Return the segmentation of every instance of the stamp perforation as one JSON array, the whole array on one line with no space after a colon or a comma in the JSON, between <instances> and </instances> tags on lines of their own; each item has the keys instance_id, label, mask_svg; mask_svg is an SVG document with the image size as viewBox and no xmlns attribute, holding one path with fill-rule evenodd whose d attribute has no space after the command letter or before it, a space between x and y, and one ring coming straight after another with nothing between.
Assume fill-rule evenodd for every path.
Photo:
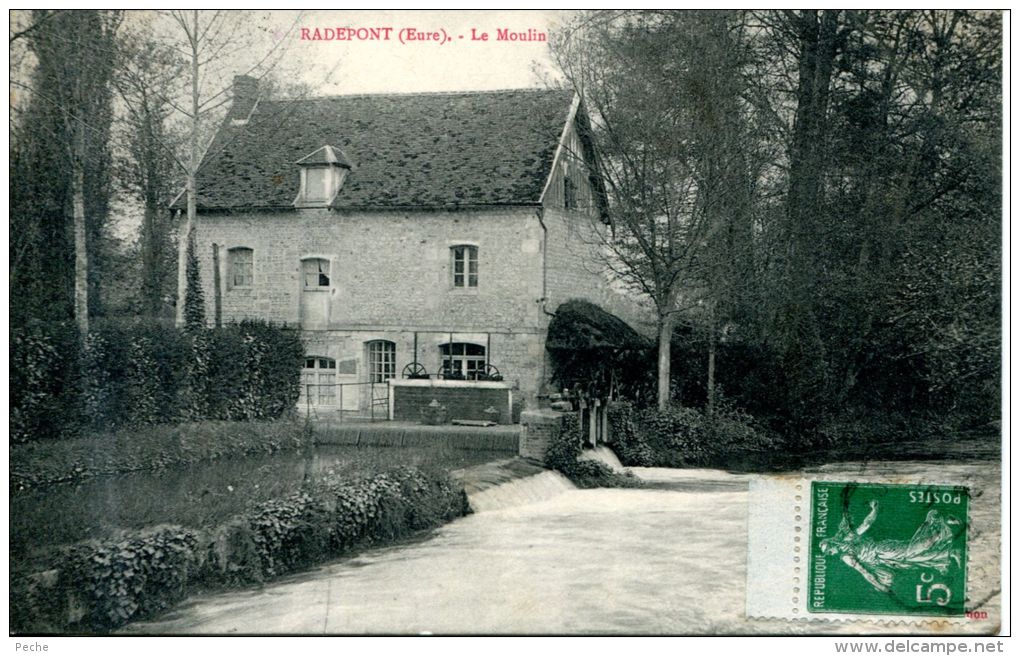
<instances>
[{"instance_id":1,"label":"stamp perforation","mask_svg":"<svg viewBox=\"0 0 1020 656\"><path fill-rule=\"evenodd\" d=\"M893 613L881 614L857 611L851 612L806 612L811 592L811 543L812 501L809 496L812 483L831 482L820 477L806 477L802 479L772 479L764 478L752 480L752 492L749 509L749 551L747 616L752 619L806 622L859 623L874 627L913 625L935 630L939 627L968 625L971 621L962 612L958 615L928 615ZM784 508L787 520L781 530L777 530L776 521L763 521L756 513L774 512L778 508ZM964 610L970 610L972 578L966 570L963 582ZM938 487L966 489L965 485L945 483L939 485L918 481L916 486L926 488ZM841 484L889 486L888 483L864 480L840 480ZM755 572L759 570L774 577L769 585L754 581ZM776 559L777 551L787 550L783 558ZM974 537L968 532L966 541ZM763 601L762 596L773 597ZM965 520L969 529L969 517Z\"/></svg>"}]
</instances>

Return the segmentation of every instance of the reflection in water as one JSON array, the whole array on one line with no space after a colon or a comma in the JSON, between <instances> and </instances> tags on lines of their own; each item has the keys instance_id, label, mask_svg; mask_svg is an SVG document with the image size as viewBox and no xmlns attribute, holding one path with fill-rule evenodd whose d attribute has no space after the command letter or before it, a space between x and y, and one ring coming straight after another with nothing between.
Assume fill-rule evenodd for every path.
<instances>
[{"instance_id":1,"label":"reflection in water","mask_svg":"<svg viewBox=\"0 0 1020 656\"><path fill-rule=\"evenodd\" d=\"M110 535L119 528L138 528L164 523L172 523L192 527L215 525L262 501L292 493L305 481L317 478L328 472L355 475L381 471L401 465L454 469L505 457L494 452L440 449L333 446L325 445L314 449L242 458L227 458L182 468L105 477L77 484L55 485L10 495L12 559L30 558L40 548Z\"/></svg>"}]
</instances>

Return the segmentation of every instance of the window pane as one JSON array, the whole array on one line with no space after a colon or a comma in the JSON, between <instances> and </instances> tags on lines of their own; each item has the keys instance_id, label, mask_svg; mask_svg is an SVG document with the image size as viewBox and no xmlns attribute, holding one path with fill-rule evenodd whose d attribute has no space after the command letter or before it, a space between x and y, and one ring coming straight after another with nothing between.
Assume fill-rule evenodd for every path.
<instances>
[{"instance_id":1,"label":"window pane","mask_svg":"<svg viewBox=\"0 0 1020 656\"><path fill-rule=\"evenodd\" d=\"M369 342L369 352L370 382L383 382L395 376L395 346L392 342L380 341Z\"/></svg>"},{"instance_id":2,"label":"window pane","mask_svg":"<svg viewBox=\"0 0 1020 656\"><path fill-rule=\"evenodd\" d=\"M484 346L470 343L456 342L457 343L439 345L442 359L442 371L444 375L454 374L458 373L469 379L475 379L484 372L486 362Z\"/></svg>"},{"instance_id":3,"label":"window pane","mask_svg":"<svg viewBox=\"0 0 1020 656\"><path fill-rule=\"evenodd\" d=\"M477 276L478 270L477 253L478 249L474 246L462 245L451 247L452 259L452 281L454 287L477 287Z\"/></svg>"},{"instance_id":4,"label":"window pane","mask_svg":"<svg viewBox=\"0 0 1020 656\"><path fill-rule=\"evenodd\" d=\"M309 200L319 200L324 201L329 199L329 183L330 171L326 168L308 168L306 171L306 198Z\"/></svg>"},{"instance_id":5,"label":"window pane","mask_svg":"<svg viewBox=\"0 0 1020 656\"><path fill-rule=\"evenodd\" d=\"M303 284L305 288L313 288L330 287L330 282L329 272L330 270L330 264L329 260L323 259L308 259L302 261Z\"/></svg>"},{"instance_id":6,"label":"window pane","mask_svg":"<svg viewBox=\"0 0 1020 656\"><path fill-rule=\"evenodd\" d=\"M251 287L253 282L253 253L252 249L246 248L237 248L228 250L229 281L230 287Z\"/></svg>"},{"instance_id":7,"label":"window pane","mask_svg":"<svg viewBox=\"0 0 1020 656\"><path fill-rule=\"evenodd\" d=\"M323 373L319 375L319 402L325 404L332 404L336 394L335 385L335 375L330 373Z\"/></svg>"}]
</instances>

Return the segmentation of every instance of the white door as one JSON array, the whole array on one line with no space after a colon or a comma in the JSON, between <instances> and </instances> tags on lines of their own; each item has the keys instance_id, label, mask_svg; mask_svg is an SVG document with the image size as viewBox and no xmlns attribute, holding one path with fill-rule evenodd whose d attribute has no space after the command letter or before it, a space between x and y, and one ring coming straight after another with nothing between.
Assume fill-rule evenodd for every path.
<instances>
[{"instance_id":1,"label":"white door","mask_svg":"<svg viewBox=\"0 0 1020 656\"><path fill-rule=\"evenodd\" d=\"M305 360L305 365L302 370L301 383L301 394L299 405L303 408L307 406L330 408L338 405L338 395L336 361L331 358L316 356L307 356Z\"/></svg>"}]
</instances>

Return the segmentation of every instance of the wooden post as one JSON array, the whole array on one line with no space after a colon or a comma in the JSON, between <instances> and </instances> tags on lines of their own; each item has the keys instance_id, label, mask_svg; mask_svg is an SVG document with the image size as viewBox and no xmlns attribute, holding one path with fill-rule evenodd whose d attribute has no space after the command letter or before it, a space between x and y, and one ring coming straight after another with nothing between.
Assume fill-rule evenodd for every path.
<instances>
[{"instance_id":1,"label":"wooden post","mask_svg":"<svg viewBox=\"0 0 1020 656\"><path fill-rule=\"evenodd\" d=\"M213 268L214 304L214 326L219 329L222 324L222 294L220 264L219 251L219 245L213 242L212 246Z\"/></svg>"}]
</instances>

